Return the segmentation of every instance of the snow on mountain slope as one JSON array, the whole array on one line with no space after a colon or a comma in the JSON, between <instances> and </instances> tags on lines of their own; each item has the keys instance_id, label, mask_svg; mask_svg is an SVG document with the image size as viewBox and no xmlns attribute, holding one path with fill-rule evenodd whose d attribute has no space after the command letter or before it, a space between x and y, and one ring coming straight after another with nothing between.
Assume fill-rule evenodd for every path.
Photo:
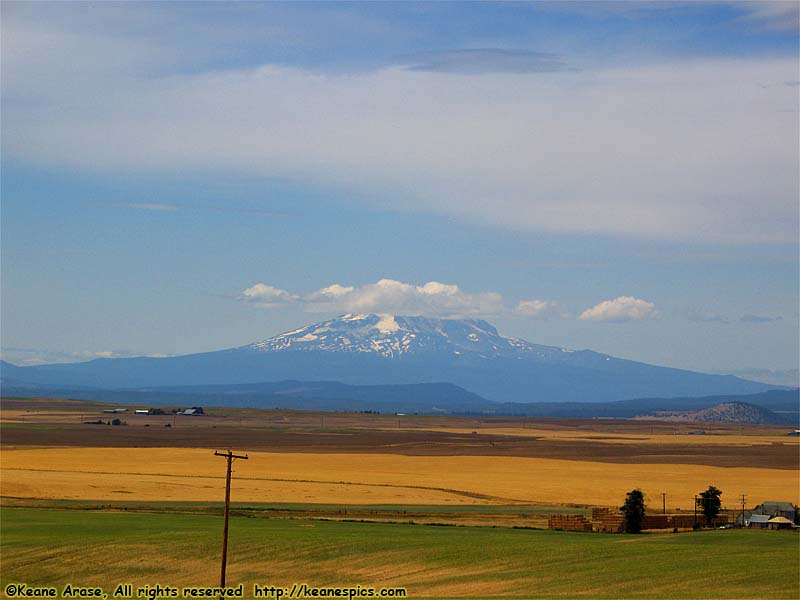
<instances>
[{"instance_id":1,"label":"snow on mountain slope","mask_svg":"<svg viewBox=\"0 0 800 600\"><path fill-rule=\"evenodd\" d=\"M377 354L387 358L401 357L407 355L429 353L448 353L452 355L472 354L482 358L526 358L553 359L569 351L561 348L532 344L523 340L501 337L493 326L482 320L462 320L370 314L350 314L286 333L243 347L256 351L269 352L289 350L306 351L321 351Z\"/></svg>"},{"instance_id":2,"label":"snow on mountain slope","mask_svg":"<svg viewBox=\"0 0 800 600\"><path fill-rule=\"evenodd\" d=\"M225 350L165 358L100 359L84 363L3 368L2 378L27 383L116 388L140 388L156 386L239 384L288 380L309 381L334 381L354 385L374 385L449 382L494 402L593 402L652 397L686 397L757 393L770 389L769 385L726 376L704 374L621 359L588 350L573 351L502 337L490 323L474 319L463 320L368 314L350 314L278 335L264 341Z\"/></svg>"}]
</instances>

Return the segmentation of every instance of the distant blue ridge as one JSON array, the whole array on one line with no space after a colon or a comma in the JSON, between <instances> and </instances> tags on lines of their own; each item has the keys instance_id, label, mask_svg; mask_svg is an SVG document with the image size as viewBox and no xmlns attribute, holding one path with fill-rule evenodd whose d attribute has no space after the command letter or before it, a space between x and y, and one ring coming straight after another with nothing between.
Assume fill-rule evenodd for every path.
<instances>
[{"instance_id":1,"label":"distant blue ridge","mask_svg":"<svg viewBox=\"0 0 800 600\"><path fill-rule=\"evenodd\" d=\"M260 397L272 394L263 382L331 382L353 386L382 386L449 383L455 386L442 397L459 401L462 413L487 402L496 409L497 403L602 403L645 398L694 398L713 396L756 394L780 387L726 375L709 374L652 365L614 357L589 350L573 351L503 337L486 321L376 315L346 315L239 348L173 357L98 359L87 362L19 367L3 361L0 365L4 395L36 386L53 386L77 394L82 387L128 394L145 394L141 388L158 388L158 395L189 392L161 388L188 386L227 386L228 391L205 389L202 393L229 399L235 386L255 383L257 389L237 388L236 395ZM310 403L311 396L283 395ZM319 400L332 401L328 387L325 393ZM370 390L373 400L379 390ZM387 387L380 393L392 395ZM362 400L365 392L355 394Z\"/></svg>"}]
</instances>

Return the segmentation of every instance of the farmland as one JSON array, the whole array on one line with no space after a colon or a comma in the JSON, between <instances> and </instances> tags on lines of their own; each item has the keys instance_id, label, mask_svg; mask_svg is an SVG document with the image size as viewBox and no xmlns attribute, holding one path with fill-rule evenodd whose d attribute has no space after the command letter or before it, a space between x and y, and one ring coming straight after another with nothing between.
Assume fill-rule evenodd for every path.
<instances>
[{"instance_id":1,"label":"farmland","mask_svg":"<svg viewBox=\"0 0 800 600\"><path fill-rule=\"evenodd\" d=\"M793 598L797 596L798 546L795 534L729 530L670 535L627 536L477 527L432 527L388 524L244 518L233 518L228 579L249 589L254 584L290 585L305 581L317 586L343 586L406 587L410 598L468 597L709 598ZM220 519L208 516L4 508L3 515L3 585L14 580L40 585L60 585L65 582L109 588L120 581L140 585L212 585L216 582L220 529ZM758 569L751 568L754 553L762 561Z\"/></svg>"},{"instance_id":2,"label":"farmland","mask_svg":"<svg viewBox=\"0 0 800 600\"><path fill-rule=\"evenodd\" d=\"M781 498L799 504L800 439L787 437L782 427L709 425L705 435L691 435L688 425L614 420L524 420L484 418L305 413L296 411L210 410L208 416L123 415L128 425L118 427L83 423L111 417L99 406L80 402L13 400L3 402L3 495L20 498L153 501L218 501L223 471L211 449L232 447L250 454L250 460L236 463L236 499L248 502L363 504L505 505L514 504L549 505L565 504L615 506L629 489L637 486L656 497L665 492L670 508L692 510L692 496L712 483L734 496L743 492L754 498Z\"/></svg>"},{"instance_id":3,"label":"farmland","mask_svg":"<svg viewBox=\"0 0 800 600\"><path fill-rule=\"evenodd\" d=\"M797 502L796 472L787 469L729 468L692 465L606 463L518 457L466 456L408 456L391 454L249 453L250 460L236 462L235 498L249 503L259 501L354 504L549 504L565 502L588 505L614 505L634 486L655 494L664 491L675 507L691 508L692 495L714 481L722 490L746 490L757 497L771 498L789 495L789 500ZM218 499L224 476L223 464L207 449L171 448L22 448L3 451L3 495L16 497L112 500L178 501Z\"/></svg>"},{"instance_id":4,"label":"farmland","mask_svg":"<svg viewBox=\"0 0 800 600\"><path fill-rule=\"evenodd\" d=\"M408 588L410 597L794 597L798 595L798 546L796 533L733 530L635 536L542 531L552 513L586 514L592 506L619 506L626 492L637 486L645 492L650 511L661 508L662 492L669 512L693 511L692 496L712 484L724 490L723 505L735 511L739 493L746 493L751 506L766 499L800 503L800 445L780 428L765 426L704 425L704 435L696 435L688 424L635 421L436 417L212 409L203 417L120 414L126 425L111 426L104 405L62 400L7 400L2 406L2 581L109 586L121 581L136 584L213 585L217 577L224 464L212 451L230 447L250 458L234 463L230 582L289 585L304 581L317 586L361 585ZM760 570L750 568L758 555Z\"/></svg>"}]
</instances>

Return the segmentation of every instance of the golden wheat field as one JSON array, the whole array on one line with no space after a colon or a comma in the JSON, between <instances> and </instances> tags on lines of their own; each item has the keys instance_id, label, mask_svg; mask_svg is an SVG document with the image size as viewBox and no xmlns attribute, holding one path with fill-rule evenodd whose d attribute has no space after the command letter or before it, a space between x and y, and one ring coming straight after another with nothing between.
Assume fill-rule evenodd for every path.
<instances>
[{"instance_id":1,"label":"golden wheat field","mask_svg":"<svg viewBox=\"0 0 800 600\"><path fill-rule=\"evenodd\" d=\"M727 433L723 435L694 435L682 432L668 434L662 433L646 433L647 426L643 426L641 431L636 433L591 431L574 429L569 427L560 428L512 427L481 427L480 434L487 435L532 437L547 441L591 441L592 443L642 445L659 445L681 443L686 443L697 446L716 445L747 447L778 444L794 446L800 452L800 438L790 438L773 432L769 433L758 431L754 433ZM472 433L473 430L467 428L427 426L419 429L452 433ZM683 423L684 429L701 429L698 427L687 427Z\"/></svg>"},{"instance_id":2,"label":"golden wheat field","mask_svg":"<svg viewBox=\"0 0 800 600\"><path fill-rule=\"evenodd\" d=\"M727 492L731 500L743 492L749 497L800 502L797 470L676 464L627 464L501 456L410 456L386 454L340 454L252 452L248 461L235 461L233 496L239 502L290 502L342 504L499 504L518 503L616 505L632 487L639 487L654 499L666 492L669 507L690 509L694 495L711 484ZM0 492L7 497L51 499L155 501L219 501L224 484L224 462L209 449L183 448L53 448L5 448L2 454Z\"/></svg>"}]
</instances>

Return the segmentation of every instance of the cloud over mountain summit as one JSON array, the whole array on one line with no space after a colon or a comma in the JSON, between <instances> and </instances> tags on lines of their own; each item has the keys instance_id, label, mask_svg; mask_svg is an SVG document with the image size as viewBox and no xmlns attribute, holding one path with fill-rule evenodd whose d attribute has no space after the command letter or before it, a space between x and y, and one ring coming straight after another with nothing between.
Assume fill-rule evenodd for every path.
<instances>
[{"instance_id":1,"label":"cloud over mountain summit","mask_svg":"<svg viewBox=\"0 0 800 600\"><path fill-rule=\"evenodd\" d=\"M419 286L384 277L376 282L356 287L335 283L308 294L297 294L259 282L239 294L240 301L263 308L271 308L288 304L301 304L307 312L330 313L384 313L449 318L509 316L536 319L563 319L571 317L569 311L557 300L522 300L512 307L506 304L501 294L496 292L466 292L457 285L431 281ZM621 296L614 299L601 302L581 313L578 319L590 321L621 322L641 320L657 316L656 305L650 302L629 296Z\"/></svg>"}]
</instances>

